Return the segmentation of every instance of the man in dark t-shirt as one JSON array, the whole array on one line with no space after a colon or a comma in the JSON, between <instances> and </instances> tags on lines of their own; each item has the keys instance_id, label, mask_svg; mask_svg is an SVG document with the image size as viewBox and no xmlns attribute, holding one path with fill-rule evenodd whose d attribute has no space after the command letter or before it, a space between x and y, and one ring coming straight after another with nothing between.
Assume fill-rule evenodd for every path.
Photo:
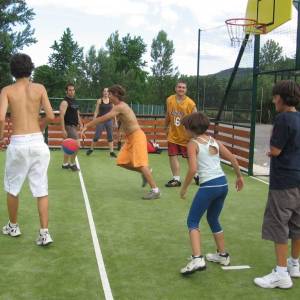
<instances>
[{"instance_id":1,"label":"man in dark t-shirt","mask_svg":"<svg viewBox=\"0 0 300 300\"><path fill-rule=\"evenodd\" d=\"M66 87L66 95L64 99L60 105L60 118L63 136L65 138L70 138L75 139L78 143L79 148L80 146L79 136L77 131L79 124L82 129L82 122L80 117L79 106L75 98L75 86L69 82ZM76 151L74 154L70 155L64 154L64 158L62 166L63 169L70 169L73 171L77 171L79 170L76 165L75 160L77 153Z\"/></svg>"},{"instance_id":2,"label":"man in dark t-shirt","mask_svg":"<svg viewBox=\"0 0 300 300\"><path fill-rule=\"evenodd\" d=\"M279 113L275 119L270 144L270 152L267 154L271 157L270 182L268 200L265 211L262 229L262 235L263 239L270 240L275 243L275 252L277 261L277 265L271 273L263 277L255 278L254 283L263 288L290 288L293 284L291 277L300 277L299 261L300 249L300 114L295 108L300 102L300 86L293 81L289 80L284 80L277 83L273 89L273 102L277 111ZM288 253L288 239L292 240L291 258L287 258Z\"/></svg>"}]
</instances>

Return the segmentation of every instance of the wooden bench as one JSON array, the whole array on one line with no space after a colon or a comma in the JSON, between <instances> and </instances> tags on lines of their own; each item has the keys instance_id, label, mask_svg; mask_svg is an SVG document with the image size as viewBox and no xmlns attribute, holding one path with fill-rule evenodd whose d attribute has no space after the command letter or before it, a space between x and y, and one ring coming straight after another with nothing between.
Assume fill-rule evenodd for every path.
<instances>
[{"instance_id":1,"label":"wooden bench","mask_svg":"<svg viewBox=\"0 0 300 300\"><path fill-rule=\"evenodd\" d=\"M231 152L235 154L240 165L244 170L248 170L249 164L250 131L250 128L248 128L236 125L219 123L217 125L212 122L207 133L223 143ZM167 149L167 138L164 127L164 117L160 116L138 116L138 121L148 140L152 140L159 144L162 149ZM49 148L60 148L63 138L59 118L57 115L53 123L48 125L46 132ZM91 128L86 133L86 139L82 143L82 147L86 148L90 147L95 132L95 128ZM106 148L108 147L106 139L106 132L104 131L101 137L101 140L96 143L95 148ZM5 136L8 143L9 143L9 137L11 134L11 126L9 116L7 119L5 130ZM117 128L114 128L113 134L114 138L114 145L116 148L119 138ZM92 114L82 114L83 121L84 123L89 122L92 118ZM124 143L124 135L122 135L121 139Z\"/></svg>"},{"instance_id":2,"label":"wooden bench","mask_svg":"<svg viewBox=\"0 0 300 300\"><path fill-rule=\"evenodd\" d=\"M151 119L137 118L142 130L145 132L148 140L152 140L158 143L162 149L167 147L167 140L166 134L164 128L164 119L156 117ZM48 143L49 147L60 147L63 139L61 128L59 124L59 117L57 117L53 123L48 125ZM92 141L95 133L95 126L86 131L86 138L82 142L82 147L86 148L90 147ZM95 144L95 148L108 148L105 129L102 134L101 139ZM113 132L114 142L114 146L116 146L119 139L119 134L117 128L114 128ZM84 123L88 122L92 119L92 115L83 114L82 119ZM121 134L121 140L124 141L125 136Z\"/></svg>"}]
</instances>

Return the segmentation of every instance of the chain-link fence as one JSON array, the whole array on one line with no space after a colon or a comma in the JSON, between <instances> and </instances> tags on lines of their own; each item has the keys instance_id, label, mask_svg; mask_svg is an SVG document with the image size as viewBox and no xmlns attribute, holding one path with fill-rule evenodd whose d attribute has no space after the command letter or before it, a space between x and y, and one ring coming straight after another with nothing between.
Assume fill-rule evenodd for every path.
<instances>
[{"instance_id":1,"label":"chain-link fence","mask_svg":"<svg viewBox=\"0 0 300 300\"><path fill-rule=\"evenodd\" d=\"M165 113L165 109L164 105L146 104L132 103L128 103L135 113L137 115L146 115L159 116L163 116ZM92 113L95 111L96 103L96 99L77 99L80 108L80 112L85 113ZM59 106L63 98L50 98L51 103L54 110L59 110Z\"/></svg>"},{"instance_id":2,"label":"chain-link fence","mask_svg":"<svg viewBox=\"0 0 300 300\"><path fill-rule=\"evenodd\" d=\"M239 47L232 47L225 24L224 25L209 29L201 30L200 57L200 67L201 73L209 72L214 74L205 76L202 80L199 88L201 105L203 110L212 118L216 117L225 94L226 89L237 58L239 53ZM236 123L249 123L251 114L252 82L253 54L252 43L250 40L243 55L232 86L229 92L224 109L219 120L221 121Z\"/></svg>"}]
</instances>

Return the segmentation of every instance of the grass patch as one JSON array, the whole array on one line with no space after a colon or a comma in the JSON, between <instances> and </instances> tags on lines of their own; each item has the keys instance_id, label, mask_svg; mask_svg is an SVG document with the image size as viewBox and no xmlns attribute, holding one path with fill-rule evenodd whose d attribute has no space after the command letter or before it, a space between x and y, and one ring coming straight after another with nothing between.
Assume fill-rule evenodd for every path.
<instances>
[{"instance_id":1,"label":"grass patch","mask_svg":"<svg viewBox=\"0 0 300 300\"><path fill-rule=\"evenodd\" d=\"M230 168L224 167L230 183L230 191L226 201L221 220L225 233L227 246L232 258L232 265L249 264L252 268L248 270L232 271L224 271L217 265L207 262L207 270L184 278L178 272L187 263L186 259L191 253L186 224L186 217L197 186L192 185L188 193L187 200L179 199L179 188L165 188L164 184L171 178L167 154L149 156L154 176L162 191L161 199L153 201L144 201L140 199L147 189L141 189L141 179L139 174L119 168L109 156L107 151L96 151L88 158L83 151L78 155L107 271L113 294L115 299L266 299L300 299L300 281L294 280L294 288L290 290L263 290L253 285L253 278L270 272L275 263L272 243L261 240L260 233L263 214L267 196L267 186L250 178L245 178L245 189L238 194L234 189L234 176ZM78 175L67 170L61 170L62 152L53 151L49 170L50 204L50 230L54 240L53 245L46 249L35 246L34 242L39 228L36 205L26 185L21 195L19 222L23 234L20 238L14 239L0 235L0 249L1 261L0 299L104 299L82 195ZM209 228L204 218L201 224L203 254L216 250ZM7 220L5 195L2 189L0 216L3 226ZM186 162L181 159L181 176L185 176ZM0 163L4 167L4 153L0 154Z\"/></svg>"}]
</instances>

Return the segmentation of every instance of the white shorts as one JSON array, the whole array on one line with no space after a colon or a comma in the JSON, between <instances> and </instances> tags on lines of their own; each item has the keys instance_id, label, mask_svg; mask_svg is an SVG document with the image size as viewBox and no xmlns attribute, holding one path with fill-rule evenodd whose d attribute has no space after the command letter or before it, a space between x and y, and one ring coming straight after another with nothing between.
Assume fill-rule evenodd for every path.
<instances>
[{"instance_id":1,"label":"white shorts","mask_svg":"<svg viewBox=\"0 0 300 300\"><path fill-rule=\"evenodd\" d=\"M19 194L26 177L28 177L29 185L32 193L34 197L42 197L48 195L48 184L47 171L50 160L50 152L48 146L44 143L44 139L42 133L33 133L35 134L17 135L11 136L10 143L7 149L6 154L4 185L5 191L15 196Z\"/></svg>"}]
</instances>

